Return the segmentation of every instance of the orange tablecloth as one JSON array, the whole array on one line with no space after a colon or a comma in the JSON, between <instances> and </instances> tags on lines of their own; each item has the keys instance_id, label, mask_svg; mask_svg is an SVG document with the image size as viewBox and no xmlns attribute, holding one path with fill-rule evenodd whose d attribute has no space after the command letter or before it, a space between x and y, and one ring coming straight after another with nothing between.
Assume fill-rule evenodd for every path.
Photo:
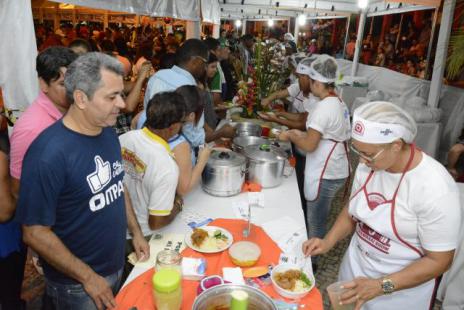
<instances>
[{"instance_id":1,"label":"orange tablecloth","mask_svg":"<svg viewBox=\"0 0 464 310\"><path fill-rule=\"evenodd\" d=\"M155 309L152 292L151 279L155 270L150 269L135 279L123 288L116 297L116 301L118 305L117 309L126 310L136 306L138 310L151 310ZM246 238L247 241L251 241L256 243L261 247L262 253L257 265L277 264L281 251L275 243L260 227L253 225L250 237ZM228 251L224 251L220 253L208 254L198 253L187 247L182 253L182 257L201 257L207 259L207 275L222 275L222 267L235 267L228 255ZM242 232L246 226L246 222L242 220L230 219L217 219L209 224L227 229L234 236L234 242L244 240ZM197 294L196 293L199 281L183 280L182 284L183 294L182 310L190 310ZM314 310L323 310L322 298L318 289L314 288L306 297L299 301L300 304L305 304L307 309ZM264 287L263 291L273 298L280 299L285 299L277 294L271 285Z\"/></svg>"}]
</instances>

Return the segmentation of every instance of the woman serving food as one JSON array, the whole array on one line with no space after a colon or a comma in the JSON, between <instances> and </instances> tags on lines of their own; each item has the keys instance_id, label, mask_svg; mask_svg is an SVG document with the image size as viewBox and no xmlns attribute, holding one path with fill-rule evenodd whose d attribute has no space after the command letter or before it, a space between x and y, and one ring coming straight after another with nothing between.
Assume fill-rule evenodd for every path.
<instances>
[{"instance_id":1,"label":"woman serving food","mask_svg":"<svg viewBox=\"0 0 464 310\"><path fill-rule=\"evenodd\" d=\"M326 253L340 240L354 233L342 263L339 275L340 281L349 281L344 286L348 291L340 297L341 304L356 304L355 309L371 310L404 309L428 309L434 302L434 292L438 284L437 278L447 270L451 264L458 237L461 220L458 189L453 179L441 164L416 148L413 143L417 130L415 122L406 112L391 103L385 102L371 102L360 107L354 112L352 132L352 150L360 156L360 163L356 171L350 200L348 205L343 209L333 227L323 239L313 238L303 243L303 252L307 255L318 255Z\"/></svg>"}]
</instances>

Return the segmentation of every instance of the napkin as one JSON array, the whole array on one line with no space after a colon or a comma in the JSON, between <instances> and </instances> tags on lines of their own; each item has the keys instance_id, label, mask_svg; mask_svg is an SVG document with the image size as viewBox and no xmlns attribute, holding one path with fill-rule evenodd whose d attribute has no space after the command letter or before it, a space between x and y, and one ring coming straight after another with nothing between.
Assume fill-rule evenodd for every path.
<instances>
[{"instance_id":1,"label":"napkin","mask_svg":"<svg viewBox=\"0 0 464 310\"><path fill-rule=\"evenodd\" d=\"M148 268L154 267L156 263L156 258L158 253L163 250L174 250L180 253L186 246L184 240L184 235L182 234L166 233L168 234L154 234L151 238L149 242L150 250L150 258L145 261L138 262L135 252L132 252L128 257L129 262L137 267Z\"/></svg>"},{"instance_id":2,"label":"napkin","mask_svg":"<svg viewBox=\"0 0 464 310\"><path fill-rule=\"evenodd\" d=\"M280 249L285 253L293 254L296 253L300 253L303 242L307 240L307 235L306 228L304 224L300 224L290 217L285 215L284 217L273 220L266 222L261 225L264 230L273 241L276 242Z\"/></svg>"}]
</instances>

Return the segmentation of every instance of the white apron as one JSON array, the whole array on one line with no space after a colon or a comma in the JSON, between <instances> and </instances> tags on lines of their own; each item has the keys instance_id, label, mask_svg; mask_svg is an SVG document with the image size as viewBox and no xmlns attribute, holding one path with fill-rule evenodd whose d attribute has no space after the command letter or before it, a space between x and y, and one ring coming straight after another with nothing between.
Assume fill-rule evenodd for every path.
<instances>
[{"instance_id":1,"label":"white apron","mask_svg":"<svg viewBox=\"0 0 464 310\"><path fill-rule=\"evenodd\" d=\"M346 141L337 141L330 139L321 139L316 149L310 153L306 153L306 161L304 181L304 192L306 200L311 202L317 200L319 196L321 183L328 164L330 159L338 144L342 143L345 149L346 159L348 163L348 173L350 176L351 171L347 145Z\"/></svg>"},{"instance_id":2,"label":"white apron","mask_svg":"<svg viewBox=\"0 0 464 310\"><path fill-rule=\"evenodd\" d=\"M370 173L365 183L350 199L349 212L357 223L355 232L353 236L340 268L339 279L343 281L349 281L357 277L379 278L400 271L423 256L422 251L407 240L399 235L395 226L395 201L402 181L414 158L414 146L412 146L409 161L401 176L400 180L392 198L388 201L382 193L368 192L366 186L374 175L374 170ZM433 308L434 295L437 281L431 280L416 287L395 292L390 295L379 296L364 304L361 310L380 310L403 309L425 310Z\"/></svg>"}]
</instances>

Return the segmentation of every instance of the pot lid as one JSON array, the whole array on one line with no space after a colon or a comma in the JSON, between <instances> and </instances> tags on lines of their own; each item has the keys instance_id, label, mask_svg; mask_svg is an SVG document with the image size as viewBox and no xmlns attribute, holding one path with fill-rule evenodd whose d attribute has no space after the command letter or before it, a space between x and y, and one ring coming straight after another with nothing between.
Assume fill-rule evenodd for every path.
<instances>
[{"instance_id":1,"label":"pot lid","mask_svg":"<svg viewBox=\"0 0 464 310\"><path fill-rule=\"evenodd\" d=\"M208 165L215 166L223 166L228 167L226 166L234 167L239 166L246 163L246 158L242 155L232 151L212 151L212 152L208 160Z\"/></svg>"},{"instance_id":2,"label":"pot lid","mask_svg":"<svg viewBox=\"0 0 464 310\"><path fill-rule=\"evenodd\" d=\"M261 126L259 124L251 122L238 122L235 129L243 131L246 130L254 130L259 128L260 130Z\"/></svg>"},{"instance_id":3,"label":"pot lid","mask_svg":"<svg viewBox=\"0 0 464 310\"><path fill-rule=\"evenodd\" d=\"M290 149L291 147L291 143L287 141L282 141L274 140L270 142L271 145L277 147L285 149Z\"/></svg>"},{"instance_id":4,"label":"pot lid","mask_svg":"<svg viewBox=\"0 0 464 310\"><path fill-rule=\"evenodd\" d=\"M233 144L244 148L245 147L249 145L252 145L265 144L269 143L267 139L259 137L253 136L238 136L240 137L235 137L233 140Z\"/></svg>"},{"instance_id":5,"label":"pot lid","mask_svg":"<svg viewBox=\"0 0 464 310\"><path fill-rule=\"evenodd\" d=\"M269 162L278 162L287 159L287 155L281 148L268 144L263 144L259 145L251 145L244 148L244 155L254 160Z\"/></svg>"}]
</instances>

